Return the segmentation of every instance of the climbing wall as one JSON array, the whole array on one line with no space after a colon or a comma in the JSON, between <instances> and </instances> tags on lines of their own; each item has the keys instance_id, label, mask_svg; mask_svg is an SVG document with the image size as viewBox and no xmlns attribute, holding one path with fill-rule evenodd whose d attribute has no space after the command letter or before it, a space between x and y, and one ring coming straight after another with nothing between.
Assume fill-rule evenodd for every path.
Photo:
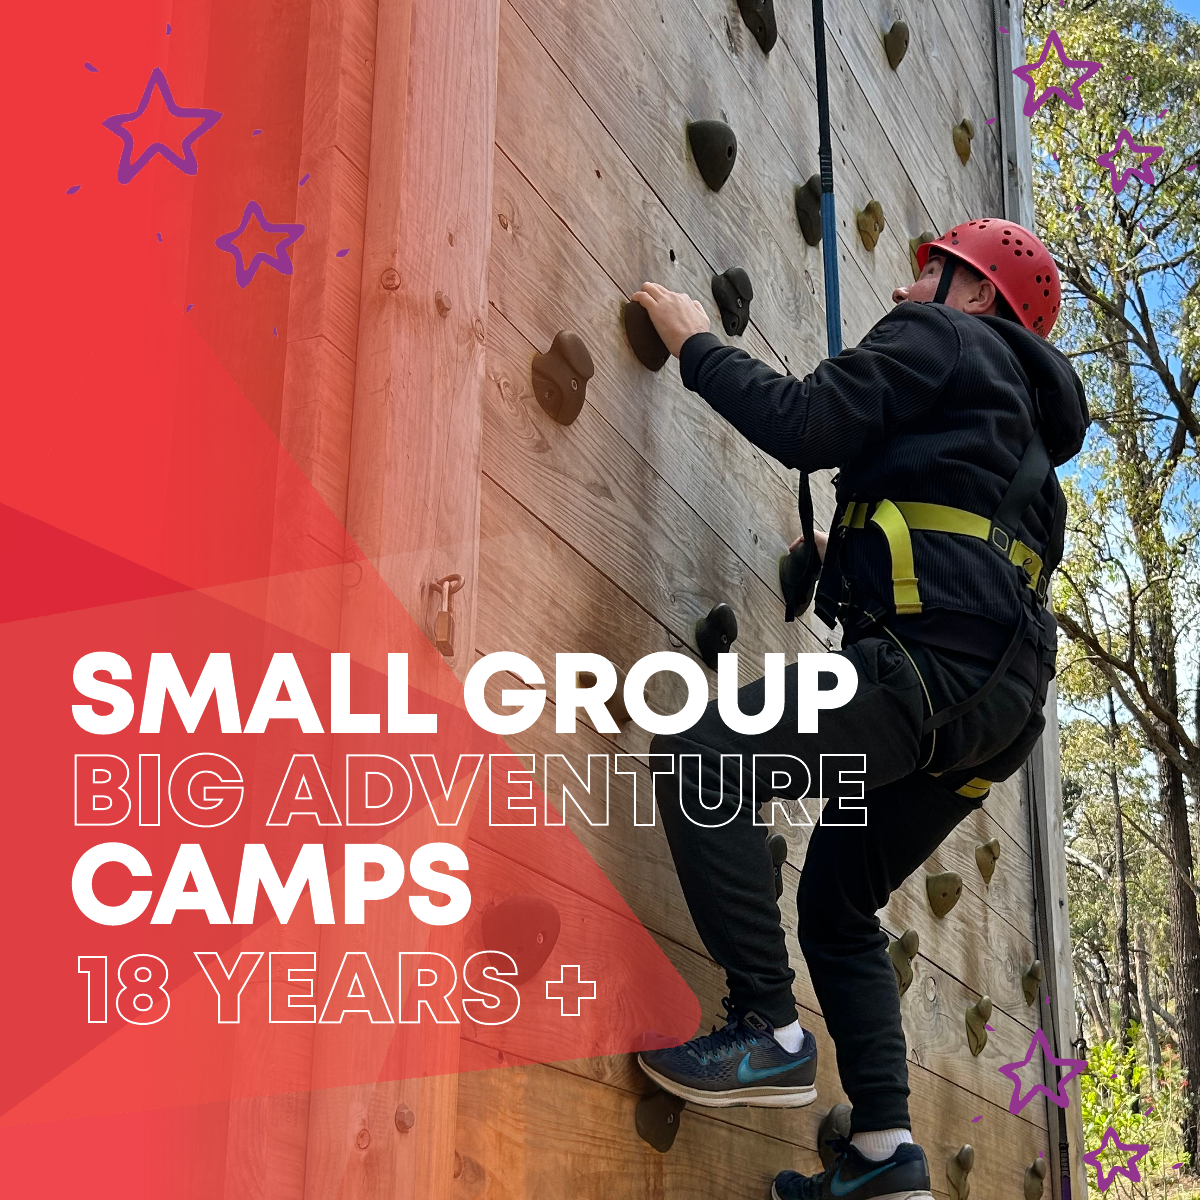
<instances>
[{"instance_id":1,"label":"climbing wall","mask_svg":"<svg viewBox=\"0 0 1200 1200\"><path fill-rule=\"evenodd\" d=\"M634 355L622 324L622 303L648 279L701 298L720 331L712 276L742 267L754 288L748 328L734 342L779 370L804 375L826 353L821 248L805 242L795 191L819 169L810 5L777 2L778 41L765 54L733 0L500 0L486 348L482 408L479 552L474 655L517 650L541 664L551 682L556 652L597 651L624 669L654 650L695 651L695 622L722 601L736 611L743 683L765 651L810 652L831 644L823 625L784 622L777 559L796 532L796 475L761 455L680 383L676 362L651 372ZM1025 1058L1045 993L1028 998L1021 978L1037 955L1027 780L1022 775L999 787L892 900L882 918L913 981L901 999L909 1048L914 1133L929 1155L935 1193L962 1198L963 1144L975 1147L967 1184L975 1197L1029 1198L1027 1168L1051 1151L1043 1102L1009 1113L1012 1086L996 1066ZM995 24L991 0L838 0L825 6L844 344L853 345L891 306L891 289L912 278L911 241L964 219L1004 211ZM804 1025L816 1031L822 1052L818 1104L795 1112L685 1109L669 1152L652 1150L635 1131L634 1110L647 1085L630 1056L462 1073L457 1084L455 1196L763 1197L779 1169L817 1170L817 1122L840 1095L831 1047L795 939L795 895L808 830L788 828L782 906ZM720 1018L723 980L690 923L661 830L632 824L628 796L613 783L613 820L603 829L572 822L575 833L701 1000L704 1028ZM594 365L574 421L559 423L536 397L530 366L565 329L581 338ZM552 703L536 727L508 741L516 753L646 754L649 736L630 723L617 734L553 734ZM689 144L689 121L724 121L738 139L733 171L718 191L707 186ZM935 915L926 879L957 872L962 895L943 916ZM572 882L549 871L532 885L569 913ZM813 480L819 526L833 509L828 479ZM660 674L658 705L672 711L680 701Z\"/></svg>"}]
</instances>

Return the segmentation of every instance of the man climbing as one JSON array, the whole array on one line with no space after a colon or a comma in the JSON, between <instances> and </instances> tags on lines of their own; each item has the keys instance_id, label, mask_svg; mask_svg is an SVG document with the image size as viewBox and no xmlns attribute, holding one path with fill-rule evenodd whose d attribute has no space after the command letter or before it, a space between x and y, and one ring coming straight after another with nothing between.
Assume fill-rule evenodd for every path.
<instances>
[{"instance_id":1,"label":"man climbing","mask_svg":"<svg viewBox=\"0 0 1200 1200\"><path fill-rule=\"evenodd\" d=\"M842 629L842 653L857 669L858 689L848 705L821 713L819 733L797 733L797 666L785 670L782 717L764 734L736 734L721 720L715 700L691 730L653 739L651 754L676 754L679 774L656 777L656 797L687 903L704 944L728 977L725 1027L675 1048L643 1052L639 1064L662 1087L699 1105L797 1107L816 1100L816 1040L799 1023L766 834L777 807L762 800L803 796L811 773L812 795L818 795L821 755L861 755L864 801L827 804L809 839L798 894L799 942L836 1053L841 1085L852 1105L850 1136L833 1141L830 1169L811 1177L785 1170L773 1183L774 1200L902 1200L929 1195L928 1162L910 1135L906 1057L896 978L876 913L892 893L1030 752L1044 725L1042 707L1054 668L1055 624L1046 604L1048 579L1061 554L1066 505L1053 468L1077 454L1090 419L1082 386L1066 358L1046 340L1060 308L1060 284L1053 258L1037 237L1015 223L993 218L963 223L918 250L919 279L892 292L895 305L855 347L822 362L804 379L781 374L713 335L700 302L649 282L637 294L670 352L680 358L681 378L761 450L803 473L834 467L837 502L831 534L813 538L823 559L815 612ZM741 713L760 714L776 690L761 679L738 692ZM741 755L742 780L728 764L722 789L722 755Z\"/></svg>"}]
</instances>

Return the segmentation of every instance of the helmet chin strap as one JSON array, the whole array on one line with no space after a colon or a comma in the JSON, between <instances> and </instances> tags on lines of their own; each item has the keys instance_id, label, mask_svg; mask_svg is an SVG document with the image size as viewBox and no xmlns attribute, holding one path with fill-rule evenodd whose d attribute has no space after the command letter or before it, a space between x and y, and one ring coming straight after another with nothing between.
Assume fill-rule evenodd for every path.
<instances>
[{"instance_id":1,"label":"helmet chin strap","mask_svg":"<svg viewBox=\"0 0 1200 1200\"><path fill-rule=\"evenodd\" d=\"M940 304L944 303L948 294L952 281L956 265L955 259L947 255L940 255L943 264L933 302Z\"/></svg>"}]
</instances>

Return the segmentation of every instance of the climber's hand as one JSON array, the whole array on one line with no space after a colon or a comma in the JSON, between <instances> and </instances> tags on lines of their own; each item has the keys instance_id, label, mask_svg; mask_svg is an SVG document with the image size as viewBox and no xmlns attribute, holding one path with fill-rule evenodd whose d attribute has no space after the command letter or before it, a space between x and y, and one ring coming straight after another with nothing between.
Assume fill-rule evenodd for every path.
<instances>
[{"instance_id":1,"label":"climber's hand","mask_svg":"<svg viewBox=\"0 0 1200 1200\"><path fill-rule=\"evenodd\" d=\"M641 290L634 293L632 299L646 308L657 331L670 353L678 357L685 341L694 334L711 330L709 318L700 302L683 293L673 292L656 283L646 281Z\"/></svg>"},{"instance_id":2,"label":"climber's hand","mask_svg":"<svg viewBox=\"0 0 1200 1200\"><path fill-rule=\"evenodd\" d=\"M814 530L814 542L819 556L823 563L828 542L828 533L818 530ZM803 544L804 540L803 533L789 545L789 551L794 549Z\"/></svg>"}]
</instances>

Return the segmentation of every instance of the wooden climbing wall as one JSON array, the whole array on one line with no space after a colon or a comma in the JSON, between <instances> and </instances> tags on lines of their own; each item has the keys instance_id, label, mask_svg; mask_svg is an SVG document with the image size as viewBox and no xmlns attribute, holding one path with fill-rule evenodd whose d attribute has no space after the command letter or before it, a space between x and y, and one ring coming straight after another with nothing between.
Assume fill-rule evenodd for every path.
<instances>
[{"instance_id":1,"label":"wooden climbing wall","mask_svg":"<svg viewBox=\"0 0 1200 1200\"><path fill-rule=\"evenodd\" d=\"M645 754L650 737L630 724L618 735L554 735L554 654L597 651L624 669L654 650L692 650L694 621L722 600L737 610L744 682L764 651L814 651L832 644L819 623L784 624L776 560L796 530L796 477L755 450L680 382L675 362L653 375L637 363L621 330L621 303L648 278L703 299L719 330L710 277L738 265L753 279L752 323L737 343L778 370L804 374L826 353L821 251L802 240L792 190L817 170L817 123L809 4L776 0L780 40L765 56L743 23L735 0L386 0L314 0L310 20L301 170L315 172L301 217L330 236L298 251L279 432L284 444L411 614L433 631L429 580L453 570L465 575L453 668L460 679L481 654L518 650L544 667L552 700L538 725L508 742L515 753ZM253 1179L229 1194L313 1199L762 1198L779 1169L815 1170L818 1119L841 1096L830 1046L795 939L795 893L807 837L790 828L782 906L804 1022L820 1039L819 1103L799 1112L686 1109L673 1150L661 1155L637 1137L633 1109L647 1085L630 1056L478 1070L445 1076L270 1098L240 1116L238 1159ZM1016 166L1002 167L995 12L991 0L827 0L827 34L844 343L852 346L891 306L891 289L911 278L909 238L973 216L1002 212ZM1047 1109L1039 1100L1012 1116L999 1064L1023 1058L1041 1014L1023 998L1020 976L1037 953L1029 778L1001 784L925 866L963 876L963 898L944 919L933 916L919 871L882 914L889 934L919 933L914 983L903 998L915 1135L929 1153L935 1193L951 1197L944 1166L965 1142L974 1145L973 1197L1018 1200L1028 1164L1051 1152ZM723 980L691 926L661 829L632 825L627 794L614 784L611 825L571 827L701 1001L704 1026L719 1019ZM596 364L578 420L563 428L543 412L531 393L530 362L564 328L582 335ZM687 147L688 120L724 119L739 137L737 165L719 194L706 189ZM538 862L496 861L476 908L505 888L542 893L567 915L581 907L570 876ZM351 579L329 595L321 638L352 650L358 617ZM986 994L994 1002L987 1047L971 1056L963 1012ZM911 47L897 71L888 67L882 36L898 16L911 25ZM872 252L858 239L854 212L876 199L887 223ZM335 245L362 266L358 292L330 269ZM995 838L1002 850L990 884L981 879L974 848ZM968 163L958 161L950 129L968 117L976 130ZM299 1032L296 1058L319 1063L321 1040ZM650 697L666 710L681 699L661 674ZM833 508L828 480L814 480L819 523ZM391 1128L398 1108L416 1115L411 1132ZM305 537L304 514L285 513L287 531Z\"/></svg>"},{"instance_id":2,"label":"wooden climbing wall","mask_svg":"<svg viewBox=\"0 0 1200 1200\"><path fill-rule=\"evenodd\" d=\"M823 625L785 625L776 558L796 531L796 476L761 455L679 381L676 362L654 375L637 363L621 331L621 302L648 279L703 299L719 331L711 275L741 265L754 282L751 326L737 343L777 369L805 374L826 352L821 251L804 245L793 206L793 186L817 171L817 122L809 5L777 3L780 39L767 57L742 22L735 0L500 1L487 362L482 401L480 543L475 654L516 649L551 670L556 651L598 651L624 669L650 651L692 648L694 622L720 600L737 610L744 682L763 651L814 651L827 642ZM940 0L899 8L885 0L842 0L826 5L844 342L851 346L890 308L892 287L911 279L909 237L1003 209L996 61L992 5L984 0ZM892 936L914 928L921 939L915 982L902 1001L909 1052L914 1130L930 1157L935 1192L950 1195L944 1164L966 1142L977 1150L970 1188L975 1196L1020 1198L1026 1167L1049 1150L1046 1108L1040 1101L1010 1115L1011 1086L995 1067L1024 1057L1040 1015L1023 997L1020 975L1035 956L1033 872L1025 780L1004 783L925 866L962 874L963 898L943 920L932 915L920 871L896 894L882 918ZM673 1150L662 1156L637 1138L632 1114L646 1083L630 1058L592 1060L461 1075L455 1148L465 1164L456 1196L764 1197L778 1169L815 1170L817 1121L841 1097L832 1053L795 938L795 895L807 831L789 835L782 908L805 1026L816 1030L822 1052L818 1104L797 1112L686 1109ZM575 830L701 1000L705 1026L719 1019L724 977L704 952L682 899L661 829L634 828L619 805L609 828ZM596 366L579 419L563 428L544 413L532 395L529 364L562 328L582 335ZM708 191L687 148L688 120L724 119L738 134L737 165L720 193ZM618 736L554 737L551 713L511 742L519 752L646 753L649 736L630 725ZM964 1011L986 994L994 1001L987 1046L978 1058L968 1050ZM883 205L887 226L873 252L858 239L854 213L873 198ZM881 38L898 15L911 24L911 48L897 71L889 69ZM997 871L985 885L974 848L995 838L1002 847ZM966 116L976 128L969 162L959 162L950 130ZM818 521L827 521L833 504L827 480L817 486Z\"/></svg>"}]
</instances>

